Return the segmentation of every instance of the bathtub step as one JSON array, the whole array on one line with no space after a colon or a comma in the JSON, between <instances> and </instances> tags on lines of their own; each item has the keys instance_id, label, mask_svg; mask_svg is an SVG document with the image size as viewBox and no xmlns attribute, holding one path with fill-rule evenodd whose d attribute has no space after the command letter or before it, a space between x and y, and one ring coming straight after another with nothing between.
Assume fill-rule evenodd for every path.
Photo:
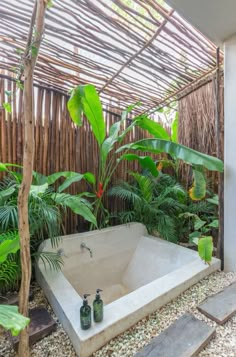
<instances>
[{"instance_id":1,"label":"bathtub step","mask_svg":"<svg viewBox=\"0 0 236 357\"><path fill-rule=\"evenodd\" d=\"M221 325L225 323L236 311L236 282L227 287L222 291L206 299L203 303L198 306L199 311L208 317L216 322Z\"/></svg>"},{"instance_id":2,"label":"bathtub step","mask_svg":"<svg viewBox=\"0 0 236 357\"><path fill-rule=\"evenodd\" d=\"M186 313L168 328L150 342L144 349L134 355L137 357L189 357L196 356L206 345L215 333L215 328L210 327L204 322L196 319L193 315Z\"/></svg>"},{"instance_id":3,"label":"bathtub step","mask_svg":"<svg viewBox=\"0 0 236 357\"><path fill-rule=\"evenodd\" d=\"M29 312L30 320L29 331L30 337L29 341L31 346L39 340L45 337L56 330L56 323L49 313L48 312L44 307L38 307L33 309L32 308ZM10 335L11 340L15 351L18 347L19 340L19 336L13 337Z\"/></svg>"}]
</instances>

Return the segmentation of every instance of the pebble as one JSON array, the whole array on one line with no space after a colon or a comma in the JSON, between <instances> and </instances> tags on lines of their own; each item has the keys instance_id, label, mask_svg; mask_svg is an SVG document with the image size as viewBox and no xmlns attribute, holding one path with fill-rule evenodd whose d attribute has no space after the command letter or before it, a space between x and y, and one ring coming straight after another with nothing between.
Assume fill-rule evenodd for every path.
<instances>
[{"instance_id":1,"label":"pebble","mask_svg":"<svg viewBox=\"0 0 236 357\"><path fill-rule=\"evenodd\" d=\"M207 297L218 292L236 280L236 273L231 273L217 272L205 278L182 294L176 299L142 320L125 332L112 340L97 352L92 355L92 357L133 357L136 352L144 347L151 339L159 334L179 317L186 312L191 312L198 318L206 322L210 325L216 327L216 335L198 356L201 357L236 357L236 315L222 326L217 325L216 323L206 317L197 310L196 306ZM31 357L76 357L75 351L68 337L59 322L57 322L57 331L32 346ZM50 306L45 298L41 289L35 283L34 288L34 299L30 304L30 308L41 305L45 306L56 321L58 321ZM0 357L17 357L12 349L10 343L2 334L0 337Z\"/></svg>"}]
</instances>

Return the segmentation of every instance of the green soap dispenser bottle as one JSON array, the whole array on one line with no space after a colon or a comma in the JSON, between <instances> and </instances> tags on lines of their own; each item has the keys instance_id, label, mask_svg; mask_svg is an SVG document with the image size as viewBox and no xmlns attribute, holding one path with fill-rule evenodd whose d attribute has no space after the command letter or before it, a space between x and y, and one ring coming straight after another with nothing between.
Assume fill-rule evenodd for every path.
<instances>
[{"instance_id":1,"label":"green soap dispenser bottle","mask_svg":"<svg viewBox=\"0 0 236 357\"><path fill-rule=\"evenodd\" d=\"M80 309L80 320L81 328L82 330L86 330L90 328L91 326L91 308L88 304L87 297L91 295L89 294L84 294L83 304Z\"/></svg>"},{"instance_id":2,"label":"green soap dispenser bottle","mask_svg":"<svg viewBox=\"0 0 236 357\"><path fill-rule=\"evenodd\" d=\"M96 296L94 301L93 302L93 310L94 322L96 322L97 323L102 321L103 319L103 302L100 296L101 289L97 289L96 292Z\"/></svg>"}]
</instances>

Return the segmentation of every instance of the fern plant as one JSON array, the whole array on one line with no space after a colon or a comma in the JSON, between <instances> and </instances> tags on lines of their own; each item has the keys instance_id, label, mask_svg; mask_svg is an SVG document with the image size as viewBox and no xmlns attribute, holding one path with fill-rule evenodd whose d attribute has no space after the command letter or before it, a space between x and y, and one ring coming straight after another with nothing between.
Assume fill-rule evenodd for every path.
<instances>
[{"instance_id":1,"label":"fern plant","mask_svg":"<svg viewBox=\"0 0 236 357\"><path fill-rule=\"evenodd\" d=\"M160 173L158 177L153 177L150 175L142 175L137 173L131 172L130 175L132 179L131 183L123 182L115 186L109 191L109 195L120 199L126 202L128 209L116 214L116 216L121 223L126 223L134 221L139 222L144 224L150 234L157 232L165 239L176 243L179 239L178 226L178 216L185 208L186 192L180 184L176 183L174 178L168 175Z\"/></svg>"},{"instance_id":2,"label":"fern plant","mask_svg":"<svg viewBox=\"0 0 236 357\"><path fill-rule=\"evenodd\" d=\"M50 237L53 246L58 245L58 238L61 233L62 220L61 218L63 206L55 203L53 196L55 193L51 187L43 187L43 185L32 185L29 197L29 217L31 241L31 255L34 263L38 258L51 269L59 270L63 262L62 257L55 253L47 252L39 254L37 251L40 244L45 238ZM17 203L18 191L20 183L20 177L16 175L11 175L3 179L0 183L0 243L15 236L18 228L18 212ZM10 254L4 263L0 267L0 292L4 293L8 290L17 289L21 274L20 265L20 255L18 251L16 254Z\"/></svg>"},{"instance_id":3,"label":"fern plant","mask_svg":"<svg viewBox=\"0 0 236 357\"><path fill-rule=\"evenodd\" d=\"M7 254L4 261L0 262L0 293L3 294L9 289L13 289L17 284L20 277L20 268L18 251L19 247L19 244L16 245L15 243L18 242L19 238L17 231L8 232L0 235L0 246L3 252L4 245L5 247L15 246L15 249L12 249L11 253Z\"/></svg>"}]
</instances>

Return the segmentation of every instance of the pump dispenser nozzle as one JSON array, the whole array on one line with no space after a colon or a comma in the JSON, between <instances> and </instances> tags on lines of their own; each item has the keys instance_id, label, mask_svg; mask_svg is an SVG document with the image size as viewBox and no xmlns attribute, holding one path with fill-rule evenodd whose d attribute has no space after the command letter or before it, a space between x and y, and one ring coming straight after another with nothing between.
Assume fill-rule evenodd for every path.
<instances>
[{"instance_id":1,"label":"pump dispenser nozzle","mask_svg":"<svg viewBox=\"0 0 236 357\"><path fill-rule=\"evenodd\" d=\"M88 304L87 297L91 295L89 294L84 294L83 297L83 304L81 308L80 309L80 318L81 328L84 330L86 330L90 328L91 326L91 308Z\"/></svg>"},{"instance_id":2,"label":"pump dispenser nozzle","mask_svg":"<svg viewBox=\"0 0 236 357\"><path fill-rule=\"evenodd\" d=\"M100 292L102 292L102 289L98 289L100 288L96 289L96 294L95 299L93 303L93 310L94 318L94 322L101 322L103 319L103 301L102 301L100 296Z\"/></svg>"}]
</instances>

